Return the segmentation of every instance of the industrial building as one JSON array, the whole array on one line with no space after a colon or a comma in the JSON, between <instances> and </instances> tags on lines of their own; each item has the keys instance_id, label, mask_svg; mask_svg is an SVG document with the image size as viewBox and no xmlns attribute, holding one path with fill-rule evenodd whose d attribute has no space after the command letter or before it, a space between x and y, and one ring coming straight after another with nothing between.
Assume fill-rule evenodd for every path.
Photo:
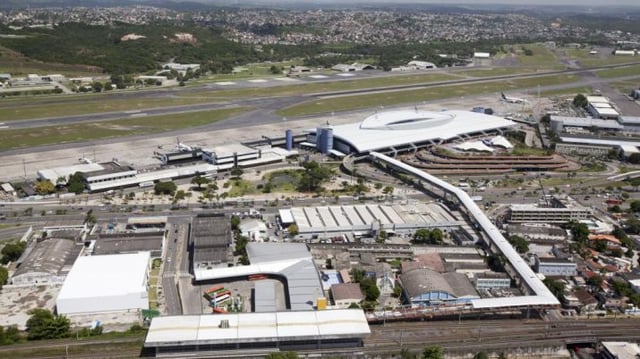
<instances>
[{"instance_id":1,"label":"industrial building","mask_svg":"<svg viewBox=\"0 0 640 359\"><path fill-rule=\"evenodd\" d=\"M56 300L56 307L57 313L66 315L98 313L103 312L125 312L149 309L149 304L147 283L150 263L150 252L139 252L132 254L82 256L78 258L66 278Z\"/></svg>"},{"instance_id":2,"label":"industrial building","mask_svg":"<svg viewBox=\"0 0 640 359\"><path fill-rule=\"evenodd\" d=\"M551 196L546 196L545 200L538 204L512 204L509 209L509 222L514 223L566 223L570 221L578 221L588 219L591 215L591 210L579 204L567 196L564 200Z\"/></svg>"},{"instance_id":3,"label":"industrial building","mask_svg":"<svg viewBox=\"0 0 640 359\"><path fill-rule=\"evenodd\" d=\"M617 120L620 115L617 110L616 111L609 99L603 96L587 96L587 109L592 116L596 118L607 120Z\"/></svg>"},{"instance_id":4,"label":"industrial building","mask_svg":"<svg viewBox=\"0 0 640 359\"><path fill-rule=\"evenodd\" d=\"M540 258L536 256L535 259L535 265L534 270L538 273L542 274L546 276L573 276L577 275L577 264L566 259L556 258Z\"/></svg>"},{"instance_id":5,"label":"industrial building","mask_svg":"<svg viewBox=\"0 0 640 359\"><path fill-rule=\"evenodd\" d=\"M246 266L225 267L215 268L201 266L194 269L195 281L200 283L221 282L230 278L248 278L253 275L265 275L280 280L285 284L286 302L287 309L296 310L311 310L323 292L318 272L311 255L306 245L302 243L268 243L249 242L246 248L250 264Z\"/></svg>"},{"instance_id":6,"label":"industrial building","mask_svg":"<svg viewBox=\"0 0 640 359\"><path fill-rule=\"evenodd\" d=\"M313 207L297 207L279 210L279 218L284 227L294 223L298 228L298 238L307 239L320 237L327 238L333 236L345 234L361 237L374 235L382 230L400 235L412 235L417 229L426 228L439 228L446 231L462 228L464 221L456 218L445 208L440 203L418 203L403 205L379 205L375 204L361 205L344 205Z\"/></svg>"},{"instance_id":7,"label":"industrial building","mask_svg":"<svg viewBox=\"0 0 640 359\"><path fill-rule=\"evenodd\" d=\"M232 236L229 219L222 213L215 213L213 214L200 214L193 218L191 226L192 254L192 261L194 270L226 266L230 259L231 252Z\"/></svg>"},{"instance_id":8,"label":"industrial building","mask_svg":"<svg viewBox=\"0 0 640 359\"><path fill-rule=\"evenodd\" d=\"M330 289L332 299L333 303L336 308L347 308L353 304L359 305L365 298L358 283L341 283L339 284L333 284Z\"/></svg>"},{"instance_id":9,"label":"industrial building","mask_svg":"<svg viewBox=\"0 0 640 359\"><path fill-rule=\"evenodd\" d=\"M148 251L151 257L161 257L164 240L164 232L157 233L125 233L103 234L98 235L95 241L90 244L91 255L104 255L117 254L136 253L142 251Z\"/></svg>"},{"instance_id":10,"label":"industrial building","mask_svg":"<svg viewBox=\"0 0 640 359\"><path fill-rule=\"evenodd\" d=\"M369 326L363 311L358 309L344 309L338 310L255 313L241 313L212 315L159 317L153 318L143 347L155 352L155 356L166 356L187 355L191 352L218 352L228 350L281 351L358 347L362 346L362 339L370 334Z\"/></svg>"},{"instance_id":11,"label":"industrial building","mask_svg":"<svg viewBox=\"0 0 640 359\"><path fill-rule=\"evenodd\" d=\"M602 350L601 354L602 358L607 359L634 359L640 357L640 347L637 343L617 341L601 341Z\"/></svg>"},{"instance_id":12,"label":"industrial building","mask_svg":"<svg viewBox=\"0 0 640 359\"><path fill-rule=\"evenodd\" d=\"M475 285L476 290L486 290L503 289L507 289L511 287L511 280L506 273L498 272L484 272L482 273L478 273L474 276L473 281Z\"/></svg>"},{"instance_id":13,"label":"industrial building","mask_svg":"<svg viewBox=\"0 0 640 359\"><path fill-rule=\"evenodd\" d=\"M478 294L469 280L466 275L459 273L439 273L427 268L417 268L404 273L400 277L403 289L403 294L405 301L413 306L426 306L444 304L459 304L468 302L474 299L480 298Z\"/></svg>"},{"instance_id":14,"label":"industrial building","mask_svg":"<svg viewBox=\"0 0 640 359\"><path fill-rule=\"evenodd\" d=\"M62 284L77 258L82 248L82 244L76 242L74 238L64 238L57 236L37 241L26 250L24 255L18 260L17 267L11 279L11 284L18 286L27 285L51 285Z\"/></svg>"},{"instance_id":15,"label":"industrial building","mask_svg":"<svg viewBox=\"0 0 640 359\"><path fill-rule=\"evenodd\" d=\"M381 112L371 115L360 122L342 125L321 127L311 131L308 140L317 145L319 149L334 150L344 154L355 153L366 153L372 151L383 151L395 154L401 152L414 151L429 146L465 136L480 135L486 135L496 132L500 133L514 126L514 122L495 116L466 111L451 111L431 112L417 110L401 110Z\"/></svg>"}]
</instances>

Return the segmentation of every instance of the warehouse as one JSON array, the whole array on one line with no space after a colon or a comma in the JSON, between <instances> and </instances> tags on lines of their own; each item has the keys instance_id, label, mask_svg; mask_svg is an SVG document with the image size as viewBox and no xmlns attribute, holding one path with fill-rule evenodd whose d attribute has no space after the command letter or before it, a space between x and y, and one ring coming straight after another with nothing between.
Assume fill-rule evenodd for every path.
<instances>
[{"instance_id":1,"label":"warehouse","mask_svg":"<svg viewBox=\"0 0 640 359\"><path fill-rule=\"evenodd\" d=\"M515 125L515 123L500 117L467 111L449 111L433 112L414 109L416 110L399 110L376 113L366 118L360 122L342 125L331 126L331 139L333 143L323 144L324 147L329 147L342 153L366 153L372 151L382 151L394 153L410 151L471 135L486 135L493 132L500 133ZM309 141L316 141L318 129L310 131Z\"/></svg>"},{"instance_id":2,"label":"warehouse","mask_svg":"<svg viewBox=\"0 0 640 359\"><path fill-rule=\"evenodd\" d=\"M144 345L147 349L155 352L156 356L183 356L190 352L222 351L226 350L287 351L316 349L362 347L362 339L370 334L368 323L363 311L358 309L286 312L220 314L214 315L156 317L152 321Z\"/></svg>"},{"instance_id":3,"label":"warehouse","mask_svg":"<svg viewBox=\"0 0 640 359\"><path fill-rule=\"evenodd\" d=\"M71 269L82 248L82 244L77 244L74 239L53 237L35 243L20 260L16 270L11 278L12 285L44 285L61 284Z\"/></svg>"},{"instance_id":4,"label":"warehouse","mask_svg":"<svg viewBox=\"0 0 640 359\"><path fill-rule=\"evenodd\" d=\"M421 228L439 228L443 230L451 230L460 228L465 222L456 218L438 203L419 203L404 205L354 205L311 207L296 207L289 209L283 209L279 211L280 220L283 226L295 223L298 228L298 237L302 239L308 239L320 237L326 238L344 234L351 234L359 236L371 236L381 230L391 233L409 235Z\"/></svg>"},{"instance_id":5,"label":"warehouse","mask_svg":"<svg viewBox=\"0 0 640 359\"><path fill-rule=\"evenodd\" d=\"M473 299L480 298L466 275L459 273L446 273L442 274L427 268L417 268L405 273L403 273L400 278L402 284L405 301L413 306L422 306L444 304L457 304L469 302Z\"/></svg>"},{"instance_id":6,"label":"warehouse","mask_svg":"<svg viewBox=\"0 0 640 359\"><path fill-rule=\"evenodd\" d=\"M264 275L280 279L285 285L285 291L287 295L286 302L287 309L296 310L308 310L312 309L318 298L323 292L318 271L305 244L301 243L268 243L249 242L246 248L250 264L252 265L214 268L201 266L194 269L195 282L221 282L231 278L248 278L255 275ZM262 307L268 304L261 302Z\"/></svg>"},{"instance_id":7,"label":"warehouse","mask_svg":"<svg viewBox=\"0 0 640 359\"><path fill-rule=\"evenodd\" d=\"M194 271L200 268L211 268L219 266L226 266L226 262L229 261L231 253L230 247L232 242L232 234L229 219L223 214L214 213L216 214L200 214L192 219L191 232L191 237L193 242L192 249L192 259Z\"/></svg>"},{"instance_id":8,"label":"warehouse","mask_svg":"<svg viewBox=\"0 0 640 359\"><path fill-rule=\"evenodd\" d=\"M66 278L58 296L56 302L57 313L66 315L110 312L137 311L141 309L149 309L147 282L148 278L150 256L149 252L140 252L133 254L82 256L78 258Z\"/></svg>"}]
</instances>

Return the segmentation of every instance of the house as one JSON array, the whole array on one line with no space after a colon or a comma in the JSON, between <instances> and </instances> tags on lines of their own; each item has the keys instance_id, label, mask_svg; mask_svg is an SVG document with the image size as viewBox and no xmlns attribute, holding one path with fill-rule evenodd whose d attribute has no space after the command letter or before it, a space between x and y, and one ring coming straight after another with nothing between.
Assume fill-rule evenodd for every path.
<instances>
[{"instance_id":1,"label":"house","mask_svg":"<svg viewBox=\"0 0 640 359\"><path fill-rule=\"evenodd\" d=\"M334 305L338 308L348 308L352 304L360 304L365 298L362 292L358 283L344 283L340 284L336 284L332 285L330 290Z\"/></svg>"},{"instance_id":2,"label":"house","mask_svg":"<svg viewBox=\"0 0 640 359\"><path fill-rule=\"evenodd\" d=\"M580 313L588 312L592 311L596 309L598 304L598 300L586 290L582 288L575 290L574 294L578 301L579 309Z\"/></svg>"}]
</instances>

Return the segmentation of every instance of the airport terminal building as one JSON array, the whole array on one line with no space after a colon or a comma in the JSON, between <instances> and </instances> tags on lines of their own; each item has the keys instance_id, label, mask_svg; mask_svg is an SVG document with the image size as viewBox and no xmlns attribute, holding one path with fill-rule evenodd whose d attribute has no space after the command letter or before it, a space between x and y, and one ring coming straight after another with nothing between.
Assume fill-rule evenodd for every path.
<instances>
[{"instance_id":1,"label":"airport terminal building","mask_svg":"<svg viewBox=\"0 0 640 359\"><path fill-rule=\"evenodd\" d=\"M398 110L376 113L359 122L335 126L323 127L310 131L309 141L313 142L321 152L327 153L333 150L344 154L355 153L367 153L373 151L380 151L395 154L403 152L414 151L426 147L443 143L455 139L466 139L472 136L503 132L514 126L514 122L500 117L467 111L448 111L434 112L417 110Z\"/></svg>"}]
</instances>

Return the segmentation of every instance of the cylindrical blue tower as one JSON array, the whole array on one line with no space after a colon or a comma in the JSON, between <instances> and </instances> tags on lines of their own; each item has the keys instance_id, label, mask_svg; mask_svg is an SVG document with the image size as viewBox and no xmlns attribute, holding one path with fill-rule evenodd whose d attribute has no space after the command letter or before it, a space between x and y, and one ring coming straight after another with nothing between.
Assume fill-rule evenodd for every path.
<instances>
[{"instance_id":1,"label":"cylindrical blue tower","mask_svg":"<svg viewBox=\"0 0 640 359\"><path fill-rule=\"evenodd\" d=\"M316 150L320 151L320 153L322 148L323 134L324 136L323 128L319 127L317 127L316 130Z\"/></svg>"},{"instance_id":2,"label":"cylindrical blue tower","mask_svg":"<svg viewBox=\"0 0 640 359\"><path fill-rule=\"evenodd\" d=\"M286 150L291 151L293 148L293 134L292 130L288 129L287 129L285 133L286 143Z\"/></svg>"},{"instance_id":3,"label":"cylindrical blue tower","mask_svg":"<svg viewBox=\"0 0 640 359\"><path fill-rule=\"evenodd\" d=\"M319 139L320 147L319 146L319 151L324 154L328 154L331 149L333 149L333 132L332 128L325 127L327 128L321 128L320 131L321 135Z\"/></svg>"}]
</instances>

